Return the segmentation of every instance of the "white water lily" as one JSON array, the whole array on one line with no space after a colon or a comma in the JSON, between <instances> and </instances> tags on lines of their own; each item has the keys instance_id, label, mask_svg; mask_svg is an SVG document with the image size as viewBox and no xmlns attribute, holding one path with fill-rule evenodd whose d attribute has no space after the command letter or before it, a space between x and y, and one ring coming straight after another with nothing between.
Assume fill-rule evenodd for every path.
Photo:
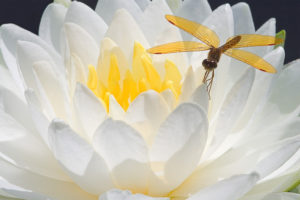
<instances>
[{"instance_id":1,"label":"white water lily","mask_svg":"<svg viewBox=\"0 0 300 200\"><path fill-rule=\"evenodd\" d=\"M69 200L149 200L153 199L224 200L259 200L300 199L299 194L284 192L296 188L300 175L300 121L299 117L300 105L300 59L283 66L284 49L270 46L248 49L270 62L277 70L278 74L267 74L223 55L219 64L209 100L206 88L201 82L204 71L200 64L208 52L171 54L153 56L146 53L145 48L167 42L194 39L164 20L164 14L172 14L194 20L215 30L223 44L229 36L245 33L257 33L265 35L275 35L275 20L271 19L255 32L250 10L247 4L240 3L233 6L223 5L212 11L206 0L167 1L163 0L150 1L144 0L99 0L95 12L83 3L58 0L47 7L42 17L38 36L12 24L1 25L0 108L0 194L2 199L24 199L37 200L46 199Z\"/></svg>"}]
</instances>

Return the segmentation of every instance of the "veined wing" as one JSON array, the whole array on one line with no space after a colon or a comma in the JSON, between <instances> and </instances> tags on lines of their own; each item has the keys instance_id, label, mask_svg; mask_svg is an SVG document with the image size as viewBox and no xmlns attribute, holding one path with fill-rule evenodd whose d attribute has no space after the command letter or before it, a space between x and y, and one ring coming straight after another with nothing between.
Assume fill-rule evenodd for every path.
<instances>
[{"instance_id":1,"label":"veined wing","mask_svg":"<svg viewBox=\"0 0 300 200\"><path fill-rule=\"evenodd\" d=\"M178 27L194 36L203 42L211 47L215 47L216 48L218 47L220 42L219 39L219 38L215 32L207 27L192 21L179 17L171 15L166 15L165 17L169 22Z\"/></svg>"},{"instance_id":2,"label":"veined wing","mask_svg":"<svg viewBox=\"0 0 300 200\"><path fill-rule=\"evenodd\" d=\"M275 73L277 72L275 68L270 64L262 58L254 54L243 50L237 49L229 49L223 53L225 54L236 59L248 64L262 71L268 72L271 73Z\"/></svg>"},{"instance_id":3,"label":"veined wing","mask_svg":"<svg viewBox=\"0 0 300 200\"><path fill-rule=\"evenodd\" d=\"M281 44L284 40L280 38L278 38L271 36L255 34L243 34L235 36L229 38L227 41L228 41L234 38L235 37L239 36L241 37L240 41L231 47L232 48L250 47L257 46L261 46L276 45Z\"/></svg>"},{"instance_id":4,"label":"veined wing","mask_svg":"<svg viewBox=\"0 0 300 200\"><path fill-rule=\"evenodd\" d=\"M148 53L157 54L163 54L170 53L183 52L198 51L202 51L210 49L210 47L204 44L198 42L186 41L182 41L178 42L175 42L159 45L146 50Z\"/></svg>"}]
</instances>

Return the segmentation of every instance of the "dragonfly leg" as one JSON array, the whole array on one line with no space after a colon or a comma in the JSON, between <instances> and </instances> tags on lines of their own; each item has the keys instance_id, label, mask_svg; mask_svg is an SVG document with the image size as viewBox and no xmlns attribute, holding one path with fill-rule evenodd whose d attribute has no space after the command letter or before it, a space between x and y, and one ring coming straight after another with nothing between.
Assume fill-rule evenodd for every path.
<instances>
[{"instance_id":1,"label":"dragonfly leg","mask_svg":"<svg viewBox=\"0 0 300 200\"><path fill-rule=\"evenodd\" d=\"M207 90L209 97L210 100L210 94L213 82L214 76L214 70L212 70L212 74L210 80L209 78L209 83L207 85Z\"/></svg>"},{"instance_id":2,"label":"dragonfly leg","mask_svg":"<svg viewBox=\"0 0 300 200\"><path fill-rule=\"evenodd\" d=\"M203 78L202 82L205 83L207 83L208 80L207 79L210 72L211 71L206 71Z\"/></svg>"}]
</instances>

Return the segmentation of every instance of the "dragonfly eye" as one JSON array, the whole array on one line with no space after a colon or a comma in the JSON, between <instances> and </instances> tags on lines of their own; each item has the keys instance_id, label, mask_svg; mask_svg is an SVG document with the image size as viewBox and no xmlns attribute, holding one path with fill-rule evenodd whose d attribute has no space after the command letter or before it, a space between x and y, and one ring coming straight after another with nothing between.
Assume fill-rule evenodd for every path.
<instances>
[{"instance_id":1,"label":"dragonfly eye","mask_svg":"<svg viewBox=\"0 0 300 200\"><path fill-rule=\"evenodd\" d=\"M217 62L211 60L205 59L204 59L202 63L202 64L205 69L205 70L210 71L216 68L217 66Z\"/></svg>"}]
</instances>

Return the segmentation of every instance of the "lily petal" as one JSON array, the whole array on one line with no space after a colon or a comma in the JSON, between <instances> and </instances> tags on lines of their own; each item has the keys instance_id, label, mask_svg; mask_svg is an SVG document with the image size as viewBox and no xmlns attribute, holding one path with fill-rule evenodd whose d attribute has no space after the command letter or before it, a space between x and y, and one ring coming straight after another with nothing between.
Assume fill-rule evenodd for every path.
<instances>
[{"instance_id":1,"label":"lily petal","mask_svg":"<svg viewBox=\"0 0 300 200\"><path fill-rule=\"evenodd\" d=\"M49 139L51 148L57 160L63 165L67 172L76 183L85 190L93 194L100 194L114 186L110 177L110 173L105 162L103 158L94 151L90 145L76 134L70 127L59 120L53 120L49 127Z\"/></svg>"}]
</instances>

